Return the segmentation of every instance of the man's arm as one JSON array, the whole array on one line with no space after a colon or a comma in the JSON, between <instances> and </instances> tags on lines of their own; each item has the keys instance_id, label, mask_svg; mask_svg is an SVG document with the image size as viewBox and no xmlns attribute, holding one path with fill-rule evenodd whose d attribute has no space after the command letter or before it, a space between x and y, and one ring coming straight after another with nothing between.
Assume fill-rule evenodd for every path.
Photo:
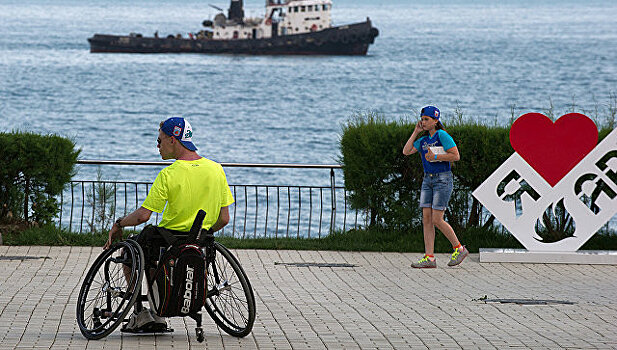
<instances>
[{"instance_id":1,"label":"man's arm","mask_svg":"<svg viewBox=\"0 0 617 350\"><path fill-rule=\"evenodd\" d=\"M143 223L149 221L152 211L143 207L140 207L134 211L123 218L118 219L113 225L109 232L109 236L108 240L102 249L107 249L113 244L114 240L122 237L122 227L129 226L136 226Z\"/></svg>"},{"instance_id":2,"label":"man's arm","mask_svg":"<svg viewBox=\"0 0 617 350\"><path fill-rule=\"evenodd\" d=\"M228 207L222 207L220 211L219 216L216 222L211 228L213 232L214 232L218 231L224 227L228 224L230 219Z\"/></svg>"}]
</instances>

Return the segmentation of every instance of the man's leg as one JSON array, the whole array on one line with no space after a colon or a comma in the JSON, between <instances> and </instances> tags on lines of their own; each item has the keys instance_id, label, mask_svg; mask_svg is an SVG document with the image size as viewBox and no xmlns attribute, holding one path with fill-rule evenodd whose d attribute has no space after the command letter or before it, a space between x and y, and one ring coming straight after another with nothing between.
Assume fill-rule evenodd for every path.
<instances>
[{"instance_id":1,"label":"man's leg","mask_svg":"<svg viewBox=\"0 0 617 350\"><path fill-rule=\"evenodd\" d=\"M163 239L159 236L155 226L147 225L139 235L131 237L140 245L144 254L144 267L147 274L146 278L149 284L154 275L157 260L159 256L160 246L165 244ZM164 319L155 314L151 310L144 308L140 297L135 303L135 307L133 315L129 318L129 322L123 330L128 332L147 331L160 331L166 329L167 325ZM125 265L124 269L125 279L130 280L131 268Z\"/></svg>"}]
</instances>

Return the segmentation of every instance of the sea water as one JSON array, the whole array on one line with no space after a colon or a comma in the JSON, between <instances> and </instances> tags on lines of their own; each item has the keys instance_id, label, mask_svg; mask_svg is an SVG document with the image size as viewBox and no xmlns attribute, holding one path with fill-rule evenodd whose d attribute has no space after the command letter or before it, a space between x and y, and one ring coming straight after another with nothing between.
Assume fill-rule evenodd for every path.
<instances>
[{"instance_id":1,"label":"sea water","mask_svg":"<svg viewBox=\"0 0 617 350\"><path fill-rule=\"evenodd\" d=\"M81 159L107 159L159 160L156 144L158 122L170 116L187 116L194 129L194 140L202 155L220 162L331 164L338 163L341 126L354 112L377 111L390 120L415 119L421 106L433 104L441 108L445 125L459 110L468 118L491 124L505 124L514 115L551 110L558 116L574 109L602 119L617 88L617 2L605 1L487 1L334 0L332 19L335 25L364 21L368 16L380 32L366 57L324 56L306 57L180 54L90 54L87 39L95 33L121 34L140 33L146 36L198 32L203 19L212 19L218 11L199 0L139 0L129 1L107 0L0 0L0 131L19 130L59 134L72 138L81 150ZM292 171L229 168L227 172L230 183L329 185L328 171ZM101 167L105 179L152 181L160 167ZM263 16L264 0L244 0L247 16ZM81 165L77 179L96 179L95 168ZM211 2L226 10L229 2L220 0Z\"/></svg>"}]
</instances>

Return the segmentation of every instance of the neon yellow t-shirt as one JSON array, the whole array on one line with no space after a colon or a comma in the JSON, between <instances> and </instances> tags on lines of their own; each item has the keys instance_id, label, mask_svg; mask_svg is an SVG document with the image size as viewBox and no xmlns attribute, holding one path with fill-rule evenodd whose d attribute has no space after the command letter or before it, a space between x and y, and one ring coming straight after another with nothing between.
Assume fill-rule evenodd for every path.
<instances>
[{"instance_id":1,"label":"neon yellow t-shirt","mask_svg":"<svg viewBox=\"0 0 617 350\"><path fill-rule=\"evenodd\" d=\"M159 213L163 212L163 217L159 225L168 229L189 232L198 211L203 208L206 214L202 227L208 229L217 221L221 208L231 205L234 200L223 169L221 165L205 158L192 161L176 160L173 164L160 171L155 180L142 206L147 209Z\"/></svg>"}]
</instances>

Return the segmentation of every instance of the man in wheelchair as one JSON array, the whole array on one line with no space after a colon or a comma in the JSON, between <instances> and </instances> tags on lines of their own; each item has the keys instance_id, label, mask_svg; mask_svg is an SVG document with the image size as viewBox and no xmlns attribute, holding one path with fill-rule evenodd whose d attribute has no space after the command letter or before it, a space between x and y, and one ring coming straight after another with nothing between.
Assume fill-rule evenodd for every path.
<instances>
[{"instance_id":1,"label":"man in wheelchair","mask_svg":"<svg viewBox=\"0 0 617 350\"><path fill-rule=\"evenodd\" d=\"M165 228L181 237L190 230L198 210L203 210L207 213L201 228L215 232L223 228L229 221L228 206L234 202L225 174L221 165L198 155L192 140L192 129L188 121L180 117L173 117L160 123L157 146L163 160L176 159L174 163L160 171L141 207L124 217L118 219L109 232L109 237L103 249L108 249L116 239L122 238L122 228L126 226L135 226L146 222L150 219L152 212L163 213L159 227ZM167 243L154 226L148 225L134 239L142 247L146 263L146 272L156 265L161 247L167 247ZM149 309L141 307L141 302L137 302L136 310L129 319L124 331L155 331L167 329L166 320Z\"/></svg>"}]
</instances>

